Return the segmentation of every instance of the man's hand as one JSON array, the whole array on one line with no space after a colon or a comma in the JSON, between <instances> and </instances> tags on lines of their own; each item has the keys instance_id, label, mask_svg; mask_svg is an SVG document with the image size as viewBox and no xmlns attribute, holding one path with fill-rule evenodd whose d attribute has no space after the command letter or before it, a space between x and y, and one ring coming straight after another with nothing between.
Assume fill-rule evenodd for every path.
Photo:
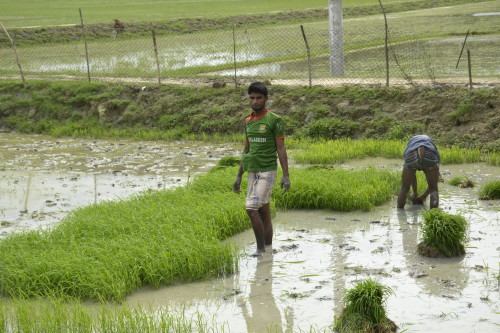
<instances>
[{"instance_id":1,"label":"man's hand","mask_svg":"<svg viewBox=\"0 0 500 333\"><path fill-rule=\"evenodd\" d=\"M281 188L283 189L283 193L285 193L289 190L290 186L290 181L288 176L283 176L281 179Z\"/></svg>"},{"instance_id":2,"label":"man's hand","mask_svg":"<svg viewBox=\"0 0 500 333\"><path fill-rule=\"evenodd\" d=\"M233 191L236 193L240 193L241 191L240 187L242 179L242 178L239 174L236 178L236 179L233 184Z\"/></svg>"},{"instance_id":3,"label":"man's hand","mask_svg":"<svg viewBox=\"0 0 500 333\"><path fill-rule=\"evenodd\" d=\"M411 199L413 204L418 204L423 205L425 200L425 197L419 196L416 197Z\"/></svg>"}]
</instances>

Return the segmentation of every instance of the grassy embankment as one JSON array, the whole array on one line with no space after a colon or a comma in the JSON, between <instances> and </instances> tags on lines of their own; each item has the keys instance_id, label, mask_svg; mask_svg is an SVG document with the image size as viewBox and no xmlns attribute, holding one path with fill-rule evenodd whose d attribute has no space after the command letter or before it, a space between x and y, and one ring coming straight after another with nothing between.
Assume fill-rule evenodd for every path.
<instances>
[{"instance_id":1,"label":"grassy embankment","mask_svg":"<svg viewBox=\"0 0 500 333\"><path fill-rule=\"evenodd\" d=\"M289 147L294 150L293 157L298 163L333 164L354 158L373 157L400 158L406 142L412 135L425 133L434 138L440 149L443 163L463 163L485 161L493 165L500 165L499 116L496 106L500 105L498 88L469 90L461 88L397 89L345 87L336 89L271 86L270 109L283 117L286 122ZM160 88L148 86L144 89L134 85L76 82L31 82L25 90L19 83L4 81L0 83L0 126L8 130L57 136L73 136L95 138L133 138L143 140L171 140L184 139L197 140L239 141L243 139L243 123L249 112L245 88L221 88L164 86Z\"/></svg>"}]
</instances>

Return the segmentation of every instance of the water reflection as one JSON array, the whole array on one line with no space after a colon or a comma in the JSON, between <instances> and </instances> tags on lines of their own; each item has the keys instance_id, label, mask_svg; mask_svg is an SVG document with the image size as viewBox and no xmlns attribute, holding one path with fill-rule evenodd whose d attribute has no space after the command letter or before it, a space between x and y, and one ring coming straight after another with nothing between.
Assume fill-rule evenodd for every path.
<instances>
[{"instance_id":1,"label":"water reflection","mask_svg":"<svg viewBox=\"0 0 500 333\"><path fill-rule=\"evenodd\" d=\"M273 276L272 272L274 255L272 251L268 251L262 256L257 258L257 264L254 277L250 284L250 291L247 302L242 303L242 312L246 322L248 332L264 332L268 331L277 332L284 332L282 325L281 313L276 305L276 301L273 296ZM290 322L286 322L286 327L293 328L293 315L287 318ZM289 310L284 312L290 314ZM291 330L284 330L287 332Z\"/></svg>"}]
</instances>

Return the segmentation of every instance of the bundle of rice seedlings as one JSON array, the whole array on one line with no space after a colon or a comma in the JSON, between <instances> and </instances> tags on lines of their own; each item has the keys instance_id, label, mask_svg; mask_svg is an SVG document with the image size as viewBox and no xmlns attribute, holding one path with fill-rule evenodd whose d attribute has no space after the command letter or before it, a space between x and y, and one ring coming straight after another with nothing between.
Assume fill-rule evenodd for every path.
<instances>
[{"instance_id":1,"label":"bundle of rice seedlings","mask_svg":"<svg viewBox=\"0 0 500 333\"><path fill-rule=\"evenodd\" d=\"M357 332L370 333L397 332L397 326L393 321L387 318L384 306L388 297L394 293L392 289L377 282L371 279L367 279L357 283L355 287L347 291L343 299L344 307L340 315L335 317L333 329L338 332Z\"/></svg>"},{"instance_id":2,"label":"bundle of rice seedlings","mask_svg":"<svg viewBox=\"0 0 500 333\"><path fill-rule=\"evenodd\" d=\"M480 200L487 200L500 199L500 180L494 180L483 185L480 190L478 195Z\"/></svg>"},{"instance_id":3,"label":"bundle of rice seedlings","mask_svg":"<svg viewBox=\"0 0 500 333\"><path fill-rule=\"evenodd\" d=\"M435 208L424 213L424 222L422 226L422 240L417 247L417 252L422 255L429 257L447 257L460 256L465 254L464 244L467 240L467 222L463 216L449 214Z\"/></svg>"},{"instance_id":4,"label":"bundle of rice seedlings","mask_svg":"<svg viewBox=\"0 0 500 333\"><path fill-rule=\"evenodd\" d=\"M461 177L454 177L447 183L453 186L457 186L461 188L472 188L475 186L474 182L467 177L465 176Z\"/></svg>"}]
</instances>

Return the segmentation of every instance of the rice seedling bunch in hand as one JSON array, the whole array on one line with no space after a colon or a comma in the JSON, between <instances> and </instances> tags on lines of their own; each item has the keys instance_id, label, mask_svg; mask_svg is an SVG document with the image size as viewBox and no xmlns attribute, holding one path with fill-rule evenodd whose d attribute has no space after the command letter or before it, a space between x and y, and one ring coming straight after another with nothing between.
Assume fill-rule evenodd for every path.
<instances>
[{"instance_id":1,"label":"rice seedling bunch in hand","mask_svg":"<svg viewBox=\"0 0 500 333\"><path fill-rule=\"evenodd\" d=\"M432 209L424 213L424 222L422 226L422 241L418 244L417 251L419 254L430 257L447 257L460 256L465 254L464 244L467 240L467 223L464 217L457 215L448 214L438 209Z\"/></svg>"},{"instance_id":2,"label":"rice seedling bunch in hand","mask_svg":"<svg viewBox=\"0 0 500 333\"><path fill-rule=\"evenodd\" d=\"M500 180L494 180L483 185L480 190L478 195L480 200L487 200L500 199Z\"/></svg>"},{"instance_id":3,"label":"rice seedling bunch in hand","mask_svg":"<svg viewBox=\"0 0 500 333\"><path fill-rule=\"evenodd\" d=\"M367 279L357 283L355 287L347 291L343 299L344 307L340 315L336 317L333 325L333 329L338 332L380 332L396 332L397 326L394 322L387 318L384 306L388 297L394 293L392 289L377 282L371 279Z\"/></svg>"}]
</instances>

